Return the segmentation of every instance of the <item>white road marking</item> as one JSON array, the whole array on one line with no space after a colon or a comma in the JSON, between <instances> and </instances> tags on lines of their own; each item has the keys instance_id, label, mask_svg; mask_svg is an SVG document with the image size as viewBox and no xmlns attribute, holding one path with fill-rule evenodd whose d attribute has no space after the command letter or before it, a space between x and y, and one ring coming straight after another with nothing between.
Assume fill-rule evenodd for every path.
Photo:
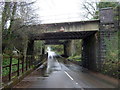
<instances>
[{"instance_id":1,"label":"white road marking","mask_svg":"<svg viewBox=\"0 0 120 90\"><path fill-rule=\"evenodd\" d=\"M75 80L65 71L64 71L71 80ZM81 90L85 90L83 88L79 86L81 89ZM78 85L77 81L76 84Z\"/></svg>"},{"instance_id":2,"label":"white road marking","mask_svg":"<svg viewBox=\"0 0 120 90\"><path fill-rule=\"evenodd\" d=\"M57 59L56 58L55 56L56 63L57 61L58 66L60 66L60 70L62 70L61 66Z\"/></svg>"},{"instance_id":3,"label":"white road marking","mask_svg":"<svg viewBox=\"0 0 120 90\"><path fill-rule=\"evenodd\" d=\"M55 59L56 61L59 65L60 67L60 64L57 59Z\"/></svg>"},{"instance_id":4,"label":"white road marking","mask_svg":"<svg viewBox=\"0 0 120 90\"><path fill-rule=\"evenodd\" d=\"M75 80L65 71L64 71L66 75L67 73L67 75L71 80ZM61 65L55 57L56 62L61 66ZM84 90L85 89L80 86L78 87L82 89L80 90ZM80 85L76 82L75 83L76 85ZM62 70L62 67L61 68Z\"/></svg>"},{"instance_id":5,"label":"white road marking","mask_svg":"<svg viewBox=\"0 0 120 90\"><path fill-rule=\"evenodd\" d=\"M64 71L71 80L73 80L73 78L65 71Z\"/></svg>"}]
</instances>

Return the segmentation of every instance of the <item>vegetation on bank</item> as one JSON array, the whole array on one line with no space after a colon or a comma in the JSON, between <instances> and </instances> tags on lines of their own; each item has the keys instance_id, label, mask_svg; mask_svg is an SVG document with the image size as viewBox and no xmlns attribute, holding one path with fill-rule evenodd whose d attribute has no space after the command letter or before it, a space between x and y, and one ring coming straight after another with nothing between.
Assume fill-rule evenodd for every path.
<instances>
[{"instance_id":1,"label":"vegetation on bank","mask_svg":"<svg viewBox=\"0 0 120 90\"><path fill-rule=\"evenodd\" d=\"M74 44L75 50L74 54L68 57L67 59L68 59L72 61L79 62L81 62L82 49L82 40L81 39L79 40L74 40Z\"/></svg>"},{"instance_id":2,"label":"vegetation on bank","mask_svg":"<svg viewBox=\"0 0 120 90\"><path fill-rule=\"evenodd\" d=\"M78 62L81 62L81 56L75 55L68 57L67 60Z\"/></svg>"},{"instance_id":3,"label":"vegetation on bank","mask_svg":"<svg viewBox=\"0 0 120 90\"><path fill-rule=\"evenodd\" d=\"M101 72L108 75L116 78L120 78L120 77L117 76L120 75L119 69L120 63L120 61L118 59L118 54L119 50L118 45L118 33L114 33L116 34L112 35L112 37L107 38L109 37L105 38L106 49L105 58L105 60L103 62L103 66L101 67L103 67Z\"/></svg>"},{"instance_id":4,"label":"vegetation on bank","mask_svg":"<svg viewBox=\"0 0 120 90\"><path fill-rule=\"evenodd\" d=\"M3 58L3 62L2 63L3 67L9 65L10 65L10 58ZM5 76L9 74L9 67L5 67L7 68L3 68L2 71L2 75ZM12 64L18 64L18 59L12 58ZM12 72L17 71L17 66L12 66L12 71L14 71ZM5 56L9 57L9 55L4 54L3 57L7 57ZM22 68L22 66L20 64L20 68Z\"/></svg>"}]
</instances>

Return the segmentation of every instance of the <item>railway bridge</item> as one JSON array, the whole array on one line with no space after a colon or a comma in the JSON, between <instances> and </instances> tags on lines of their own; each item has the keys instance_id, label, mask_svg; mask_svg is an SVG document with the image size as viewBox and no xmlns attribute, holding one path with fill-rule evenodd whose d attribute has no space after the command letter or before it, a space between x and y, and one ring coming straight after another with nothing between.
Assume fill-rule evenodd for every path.
<instances>
[{"instance_id":1,"label":"railway bridge","mask_svg":"<svg viewBox=\"0 0 120 90\"><path fill-rule=\"evenodd\" d=\"M74 22L68 22L52 23L37 25L33 25L27 26L26 30L27 29L32 29L38 31L42 31L39 33L30 34L29 39L28 45L27 52L28 57L29 55L33 56L34 54L34 42L38 40L43 40L44 42L43 46L44 45L63 45L64 47L64 56L67 57L71 54L68 52L72 52L73 50L71 46L72 46L72 40L78 39L82 39L82 65L83 67L88 69L88 70L100 72L102 70L104 59L105 61L106 46L105 39L109 40L116 32L118 32L119 23L120 21L114 18L120 14L115 10L111 8L107 8L105 9L101 9L100 12L99 19L97 20L80 21ZM36 69L35 73L36 74L31 76L31 75L27 78L24 79L23 82L28 80L30 82L26 82L26 85L35 87L41 87L45 85L52 86L49 84L53 84L50 82L54 82L55 85L51 85L53 86L57 85L58 81L57 83L53 78L57 77L57 80L59 80L61 85L65 86L62 80L63 79L66 77L65 74L72 80L72 82L67 79L64 79L70 83L65 83L69 86L71 86L70 82L73 83L73 86L76 87L76 85L80 84L84 86L83 81L82 83L83 79L89 82L88 87L89 88L90 83L94 85L90 87L95 87L96 84L99 88L99 86L93 81L95 80L99 84L98 80L96 80L92 78L88 75L81 73L82 72L79 73L81 76L77 78L81 78L80 79L80 83L74 82L77 81L79 82L75 77L75 81L73 80L72 76L68 75L71 73L71 75L76 76L77 74L72 75L72 71L68 70L65 66L54 59L55 61L54 60L57 70L58 71L62 71L57 73L56 72L52 74L54 76L51 76L52 80L48 78L48 83L47 83L42 79L44 78L36 77L39 76L39 73ZM32 61L35 59L32 56L31 58L29 62L31 63L28 63L28 61L26 61L26 70L31 67ZM45 53L45 49L46 48L42 47L42 54L44 55ZM24 71L24 62L23 65L22 71ZM11 81L11 72L9 76L9 77ZM40 69L44 66L42 66L37 69ZM42 80L43 83L42 83L38 80ZM18 88L23 87L18 85ZM18 71L18 77L19 75L19 69ZM42 56L42 60L44 57L44 56ZM35 63L40 63L39 61ZM65 70L60 70L63 68ZM35 82L34 85L33 84L33 82ZM101 83L101 85L105 86ZM49 60L53 61L50 59L49 59ZM27 67L28 64L29 67ZM61 79L61 80L59 79L60 77ZM24 86L22 83L21 84Z\"/></svg>"},{"instance_id":2,"label":"railway bridge","mask_svg":"<svg viewBox=\"0 0 120 90\"><path fill-rule=\"evenodd\" d=\"M102 67L102 62L104 61L106 48L105 49L105 44L104 39L107 38L111 37L117 30L116 28L118 27L118 21L113 18L117 15L114 12L114 10L110 8L106 8L108 9L104 9L100 10L100 19L98 20L81 21L73 22L54 23L53 23L38 25L34 26L34 29L43 31L43 32L39 34L35 34L31 35L31 37L30 41L31 41L28 46L33 47L34 47L34 44L33 44L35 40L44 40L45 42L45 44L60 44L64 45L64 52L65 56L69 56L69 52L72 52L69 50L73 50L68 48L71 44L72 46L72 40L77 39L82 39L82 56L83 66L91 70L99 71ZM30 51L33 50L32 47ZM61 40L65 40L64 42Z\"/></svg>"}]
</instances>

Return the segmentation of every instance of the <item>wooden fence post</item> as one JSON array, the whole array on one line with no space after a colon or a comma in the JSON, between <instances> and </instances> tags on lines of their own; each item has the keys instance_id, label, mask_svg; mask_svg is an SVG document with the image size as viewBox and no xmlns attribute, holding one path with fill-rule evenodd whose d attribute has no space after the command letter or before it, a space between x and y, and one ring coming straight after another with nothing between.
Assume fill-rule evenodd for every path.
<instances>
[{"instance_id":1,"label":"wooden fence post","mask_svg":"<svg viewBox=\"0 0 120 90\"><path fill-rule=\"evenodd\" d=\"M29 58L29 70L31 65L30 63L32 62L30 62L31 60L31 55Z\"/></svg>"},{"instance_id":2,"label":"wooden fence post","mask_svg":"<svg viewBox=\"0 0 120 90\"><path fill-rule=\"evenodd\" d=\"M28 69L28 56L26 56L26 72Z\"/></svg>"},{"instance_id":3,"label":"wooden fence post","mask_svg":"<svg viewBox=\"0 0 120 90\"><path fill-rule=\"evenodd\" d=\"M12 75L12 56L10 56L10 60L9 71L9 81L11 81Z\"/></svg>"},{"instance_id":4,"label":"wooden fence post","mask_svg":"<svg viewBox=\"0 0 120 90\"><path fill-rule=\"evenodd\" d=\"M18 65L17 70L18 68L17 72L17 76L19 76L20 68L20 60L18 56Z\"/></svg>"},{"instance_id":5,"label":"wooden fence post","mask_svg":"<svg viewBox=\"0 0 120 90\"><path fill-rule=\"evenodd\" d=\"M22 56L22 73L24 73L24 56Z\"/></svg>"}]
</instances>

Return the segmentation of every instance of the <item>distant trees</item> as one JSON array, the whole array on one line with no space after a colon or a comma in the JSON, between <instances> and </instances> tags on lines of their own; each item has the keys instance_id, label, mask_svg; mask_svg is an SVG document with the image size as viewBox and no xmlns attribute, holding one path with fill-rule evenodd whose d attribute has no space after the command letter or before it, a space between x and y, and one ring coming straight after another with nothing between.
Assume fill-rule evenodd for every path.
<instances>
[{"instance_id":1,"label":"distant trees","mask_svg":"<svg viewBox=\"0 0 120 90\"><path fill-rule=\"evenodd\" d=\"M75 54L80 56L81 58L82 52L82 40L74 40L75 50Z\"/></svg>"},{"instance_id":2,"label":"distant trees","mask_svg":"<svg viewBox=\"0 0 120 90\"><path fill-rule=\"evenodd\" d=\"M50 46L52 50L56 52L56 53L60 55L64 54L64 49L63 45L52 45Z\"/></svg>"}]
</instances>

